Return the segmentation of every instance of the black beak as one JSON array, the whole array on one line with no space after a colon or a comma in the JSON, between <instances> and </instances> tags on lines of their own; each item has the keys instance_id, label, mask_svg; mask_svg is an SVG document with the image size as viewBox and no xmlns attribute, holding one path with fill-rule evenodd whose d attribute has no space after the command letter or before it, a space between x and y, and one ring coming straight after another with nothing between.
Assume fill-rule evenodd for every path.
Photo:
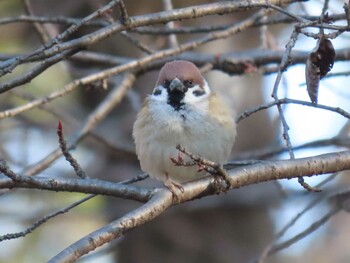
<instances>
[{"instance_id":1,"label":"black beak","mask_svg":"<svg viewBox=\"0 0 350 263\"><path fill-rule=\"evenodd\" d=\"M180 110L183 106L184 104L183 100L185 96L185 94L188 88L177 78L176 78L172 80L168 88L168 104L172 106L176 111Z\"/></svg>"},{"instance_id":2,"label":"black beak","mask_svg":"<svg viewBox=\"0 0 350 263\"><path fill-rule=\"evenodd\" d=\"M175 92L179 92L184 93L188 90L187 89L181 81L177 78L176 78L172 80L169 86L169 90L171 93Z\"/></svg>"}]
</instances>

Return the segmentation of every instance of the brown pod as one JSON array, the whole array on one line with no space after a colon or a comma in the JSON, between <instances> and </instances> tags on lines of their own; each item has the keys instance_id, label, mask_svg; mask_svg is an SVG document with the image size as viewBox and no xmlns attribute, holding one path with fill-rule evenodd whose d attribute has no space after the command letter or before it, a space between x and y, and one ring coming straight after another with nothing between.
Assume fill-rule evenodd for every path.
<instances>
[{"instance_id":1,"label":"brown pod","mask_svg":"<svg viewBox=\"0 0 350 263\"><path fill-rule=\"evenodd\" d=\"M312 103L317 103L319 85L320 79L326 75L332 68L334 63L335 53L334 47L329 39L322 38L318 42L316 46L310 54L307 60L306 65L305 73L307 89L310 98Z\"/></svg>"},{"instance_id":2,"label":"brown pod","mask_svg":"<svg viewBox=\"0 0 350 263\"><path fill-rule=\"evenodd\" d=\"M315 52L311 52L309 56L306 63L306 68L305 73L307 89L310 99L312 103L317 103L318 95L318 91L320 79L320 71L319 67L316 66L314 62L316 58L319 55Z\"/></svg>"},{"instance_id":3,"label":"brown pod","mask_svg":"<svg viewBox=\"0 0 350 263\"><path fill-rule=\"evenodd\" d=\"M321 39L318 50L317 51L321 56L320 60L318 60L316 66L320 67L320 78L323 78L332 68L334 63L335 55L335 51L332 42L328 39Z\"/></svg>"}]
</instances>

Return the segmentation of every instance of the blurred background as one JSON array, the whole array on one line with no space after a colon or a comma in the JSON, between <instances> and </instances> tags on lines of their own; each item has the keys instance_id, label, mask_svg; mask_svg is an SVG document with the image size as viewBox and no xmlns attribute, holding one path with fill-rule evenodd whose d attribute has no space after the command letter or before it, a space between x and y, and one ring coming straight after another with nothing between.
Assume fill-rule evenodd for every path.
<instances>
[{"instance_id":1,"label":"blurred background","mask_svg":"<svg viewBox=\"0 0 350 263\"><path fill-rule=\"evenodd\" d=\"M295 180L283 181L278 185L272 182L249 186L218 196L212 196L174 207L154 220L84 257L78 262L255 262L267 246L273 242L275 234L311 202L348 187L347 173L305 179L310 185L315 185L330 177L321 194L306 192ZM59 147L56 130L58 119L62 121L66 137L71 138L84 124L90 115L114 87L118 86L123 77L119 75L108 79L108 89L99 83L82 87L45 105L0 121L0 155L14 171L25 172ZM89 177L117 182L131 178L141 173L135 154L131 135L132 125L146 95L153 90L159 67L139 75L123 99L72 152ZM75 241L137 207L141 203L108 197L98 196L79 206L68 213L54 218L25 237L0 242L0 262L44 262ZM295 146L316 142L310 146L295 151L296 158L347 149L348 120L336 113L315 108L296 105L283 106L290 129L291 143ZM22 231L44 216L69 205L86 195L77 193L59 193L25 189L3 190L0 197L0 235ZM342 211L331 218L329 222L297 243L266 259L266 262L350 262L348 214ZM277 109L272 108L255 114L239 122L236 143L232 152L232 160L269 159L289 159L288 152L279 150L285 145ZM276 73L262 74L262 70L254 68L240 75L229 75L218 70L209 70L205 75L214 90L226 98L238 116L245 111L271 101L271 94ZM73 59L58 63L30 82L0 95L0 112L8 110L61 89L71 81L106 68L112 65L85 62ZM284 23L250 29L223 40L214 41L195 50L200 54L211 54L217 56L230 52L247 56L256 52L283 51L295 24ZM0 7L0 59L5 60L14 55L29 53L41 46L40 38L31 23L1 23L2 19L26 14L24 2L19 0L1 0ZM100 0L79 0L73 1L31 0L32 12L38 16L83 18L109 2ZM328 78L321 81L319 103L350 111L349 77L343 76ZM115 34L89 47L88 50L118 57L120 61L146 56L123 35ZM309 101L305 86L304 63L289 67L283 75L278 96ZM198 19L175 22L175 27L231 24L249 17L253 10L219 16L209 16ZM292 237L322 217L334 205L326 200L310 210L296 222L280 241ZM140 1L124 0L130 17L164 10L163 0ZM315 0L291 5L285 8L290 12L301 15L320 16L324 2ZM74 171L62 157L38 175L49 177L75 177ZM130 33L153 50L166 49L169 43L166 35L149 35ZM317 41L300 34L294 50L311 52ZM34 66L29 63L21 66L1 78L1 84L29 71ZM344 33L332 41L336 50L350 47L349 33ZM51 23L43 26L51 38L66 29L68 25ZM174 8L216 2L201 0L173 0ZM343 1L333 0L329 7L329 15L344 14ZM332 72L349 72L350 61L335 62ZM178 41L182 43L199 38L203 34L178 34ZM70 39L84 35L97 29L93 26L80 29ZM119 19L118 10L98 19L108 21ZM149 179L137 184L149 187L161 186L159 182ZM346 20L337 20L333 24L346 25ZM342 143L336 142L333 138L342 138Z\"/></svg>"}]
</instances>

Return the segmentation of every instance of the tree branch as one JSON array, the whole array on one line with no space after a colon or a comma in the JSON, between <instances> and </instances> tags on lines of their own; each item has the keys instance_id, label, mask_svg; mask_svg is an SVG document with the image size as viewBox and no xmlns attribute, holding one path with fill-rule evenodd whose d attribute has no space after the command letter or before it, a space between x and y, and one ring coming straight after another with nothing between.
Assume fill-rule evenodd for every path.
<instances>
[{"instance_id":1,"label":"tree branch","mask_svg":"<svg viewBox=\"0 0 350 263\"><path fill-rule=\"evenodd\" d=\"M271 0L268 5L265 0L251 0L247 1L239 1L221 2L210 4L195 6L157 13L147 14L141 16L129 17L127 25L117 22L111 24L94 32L73 40L62 43L58 43L54 41L56 44L48 48L42 48L35 51L24 57L18 57L0 63L0 70L2 70L2 74L6 74L22 63L25 63L28 58L46 58L70 49L81 48L91 45L108 37L113 34L132 28L148 25L152 25L171 21L187 19L193 19L205 16L219 14L226 14L242 10L258 8L268 8L270 4L282 5L297 2L296 0ZM87 22L99 12L95 12L83 20ZM80 24L72 26L73 30L80 26ZM66 33L62 33L63 37L58 38L61 40L65 37ZM117 2L119 1L111 1L111 4ZM65 32L70 32L70 30L66 30Z\"/></svg>"},{"instance_id":2,"label":"tree branch","mask_svg":"<svg viewBox=\"0 0 350 263\"><path fill-rule=\"evenodd\" d=\"M87 134L94 129L97 124L104 119L107 115L115 106L119 104L126 94L126 93L131 87L135 80L135 75L127 73L124 78L120 85L115 87L108 95L91 114L90 114L81 128L76 134L72 140L68 142L67 148L70 149L74 148ZM58 148L47 156L37 163L26 169L25 174L30 175L34 175L42 171L50 166L53 162L59 158L62 154L61 150ZM70 86L68 85L66 88Z\"/></svg>"},{"instance_id":3,"label":"tree branch","mask_svg":"<svg viewBox=\"0 0 350 263\"><path fill-rule=\"evenodd\" d=\"M281 161L272 161L236 169L229 171L229 178L231 187L236 188L271 180L296 178L302 176L310 176L350 169L350 151L341 152L321 155L313 157ZM146 204L117 220L92 233L81 239L64 250L48 262L73 262L82 256L107 243L114 239L119 237L128 231L142 225L158 216L172 205L172 195L166 187L155 191L151 198ZM184 184L184 193L179 194L179 202L181 203L215 193L214 178L204 178L190 183Z\"/></svg>"}]
</instances>

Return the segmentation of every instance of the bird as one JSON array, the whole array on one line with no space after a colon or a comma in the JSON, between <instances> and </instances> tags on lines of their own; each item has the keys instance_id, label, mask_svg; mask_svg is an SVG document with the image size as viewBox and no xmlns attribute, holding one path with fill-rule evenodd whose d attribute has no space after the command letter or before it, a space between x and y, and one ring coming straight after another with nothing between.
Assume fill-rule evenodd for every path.
<instances>
[{"instance_id":1,"label":"bird","mask_svg":"<svg viewBox=\"0 0 350 263\"><path fill-rule=\"evenodd\" d=\"M140 163L141 169L152 177L162 181L167 188L177 197L177 189L183 192L182 184L202 177L206 175L205 171L199 171L198 167L176 166L171 159L178 156L177 144L183 146L187 151L206 159L222 165L229 159L236 135L236 124L233 118L233 111L220 96L211 90L207 82L196 65L189 61L183 60L174 60L165 64L161 69L152 94L147 96L133 126L133 136L136 148L136 153ZM184 161L190 161L189 156L184 156Z\"/></svg>"}]
</instances>

